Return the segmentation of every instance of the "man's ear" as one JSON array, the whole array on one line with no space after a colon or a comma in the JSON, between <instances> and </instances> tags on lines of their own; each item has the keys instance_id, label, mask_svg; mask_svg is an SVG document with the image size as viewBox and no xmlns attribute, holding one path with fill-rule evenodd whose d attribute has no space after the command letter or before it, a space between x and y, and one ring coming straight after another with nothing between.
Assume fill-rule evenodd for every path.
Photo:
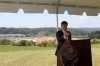
<instances>
[{"instance_id":1,"label":"man's ear","mask_svg":"<svg viewBox=\"0 0 100 66\"><path fill-rule=\"evenodd\" d=\"M77 63L78 59L77 57L75 63Z\"/></svg>"}]
</instances>

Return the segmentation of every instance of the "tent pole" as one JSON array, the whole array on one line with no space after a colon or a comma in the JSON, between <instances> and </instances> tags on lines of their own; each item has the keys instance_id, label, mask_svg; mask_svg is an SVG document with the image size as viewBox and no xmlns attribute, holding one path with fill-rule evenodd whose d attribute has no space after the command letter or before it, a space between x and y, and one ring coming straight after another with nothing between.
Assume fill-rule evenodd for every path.
<instances>
[{"instance_id":1,"label":"tent pole","mask_svg":"<svg viewBox=\"0 0 100 66\"><path fill-rule=\"evenodd\" d=\"M57 19L56 18L57 22L57 32L58 30L58 8L56 11L56 17Z\"/></svg>"},{"instance_id":2,"label":"tent pole","mask_svg":"<svg viewBox=\"0 0 100 66\"><path fill-rule=\"evenodd\" d=\"M57 20L56 18L57 22L57 32L58 30L58 12L60 1L61 0L58 0L56 7L56 16Z\"/></svg>"}]
</instances>

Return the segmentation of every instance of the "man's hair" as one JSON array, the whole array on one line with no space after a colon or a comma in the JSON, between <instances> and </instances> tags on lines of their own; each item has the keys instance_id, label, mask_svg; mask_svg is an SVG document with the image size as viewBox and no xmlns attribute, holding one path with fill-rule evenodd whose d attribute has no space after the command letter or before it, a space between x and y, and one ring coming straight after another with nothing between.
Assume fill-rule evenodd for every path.
<instances>
[{"instance_id":1,"label":"man's hair","mask_svg":"<svg viewBox=\"0 0 100 66\"><path fill-rule=\"evenodd\" d=\"M76 48L72 46L69 46L65 47L63 50L62 48L61 55L62 61L64 65L65 66L71 66L75 64L76 60L78 57L78 52Z\"/></svg>"},{"instance_id":2,"label":"man's hair","mask_svg":"<svg viewBox=\"0 0 100 66\"><path fill-rule=\"evenodd\" d=\"M62 20L61 25L63 25L67 24L67 25L69 24L65 21L63 21Z\"/></svg>"}]
</instances>

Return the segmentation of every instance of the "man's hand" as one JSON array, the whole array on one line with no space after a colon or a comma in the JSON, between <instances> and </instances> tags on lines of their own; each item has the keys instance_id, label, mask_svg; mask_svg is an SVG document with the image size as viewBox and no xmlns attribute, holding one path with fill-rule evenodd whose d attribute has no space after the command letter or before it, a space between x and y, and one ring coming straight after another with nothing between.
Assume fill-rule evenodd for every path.
<instances>
[{"instance_id":1,"label":"man's hand","mask_svg":"<svg viewBox=\"0 0 100 66\"><path fill-rule=\"evenodd\" d=\"M64 32L64 36L67 37L71 34L70 33Z\"/></svg>"}]
</instances>

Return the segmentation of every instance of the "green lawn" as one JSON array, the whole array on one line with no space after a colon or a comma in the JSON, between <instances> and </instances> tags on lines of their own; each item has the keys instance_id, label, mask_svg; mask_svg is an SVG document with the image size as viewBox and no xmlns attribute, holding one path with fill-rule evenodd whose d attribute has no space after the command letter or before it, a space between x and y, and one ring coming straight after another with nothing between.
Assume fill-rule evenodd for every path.
<instances>
[{"instance_id":1,"label":"green lawn","mask_svg":"<svg viewBox=\"0 0 100 66\"><path fill-rule=\"evenodd\" d=\"M94 48L100 48L100 44L92 44L91 47Z\"/></svg>"},{"instance_id":2,"label":"green lawn","mask_svg":"<svg viewBox=\"0 0 100 66\"><path fill-rule=\"evenodd\" d=\"M24 51L12 52L8 52L0 53L0 60L3 60L1 61L0 62L0 66L56 66L56 56L54 56L54 50L41 50L37 51Z\"/></svg>"},{"instance_id":3,"label":"green lawn","mask_svg":"<svg viewBox=\"0 0 100 66\"><path fill-rule=\"evenodd\" d=\"M45 47L47 48L43 47L33 46L25 46L27 47L21 46L14 46L6 45L8 46L4 45L0 45L0 52L5 52L14 51L12 52L17 51L29 51L42 50L52 50L56 48L57 47Z\"/></svg>"},{"instance_id":4,"label":"green lawn","mask_svg":"<svg viewBox=\"0 0 100 66\"><path fill-rule=\"evenodd\" d=\"M29 47L25 47L11 46L4 46L0 45L0 66L56 66L56 56L54 55L55 51L56 48L54 47L45 47L47 48L41 47L33 47L35 46ZM93 44L92 47L92 54L93 66L99 66L100 64L100 44Z\"/></svg>"},{"instance_id":5,"label":"green lawn","mask_svg":"<svg viewBox=\"0 0 100 66\"><path fill-rule=\"evenodd\" d=\"M93 66L100 66L100 44L93 44L91 45L92 49L92 58Z\"/></svg>"},{"instance_id":6,"label":"green lawn","mask_svg":"<svg viewBox=\"0 0 100 66\"><path fill-rule=\"evenodd\" d=\"M0 66L56 66L56 56L54 55L56 48L57 47L45 47L47 48L43 47L35 47L33 46L29 47L25 47L11 46L6 46L0 45L0 60L3 60L1 61L0 62Z\"/></svg>"}]
</instances>

